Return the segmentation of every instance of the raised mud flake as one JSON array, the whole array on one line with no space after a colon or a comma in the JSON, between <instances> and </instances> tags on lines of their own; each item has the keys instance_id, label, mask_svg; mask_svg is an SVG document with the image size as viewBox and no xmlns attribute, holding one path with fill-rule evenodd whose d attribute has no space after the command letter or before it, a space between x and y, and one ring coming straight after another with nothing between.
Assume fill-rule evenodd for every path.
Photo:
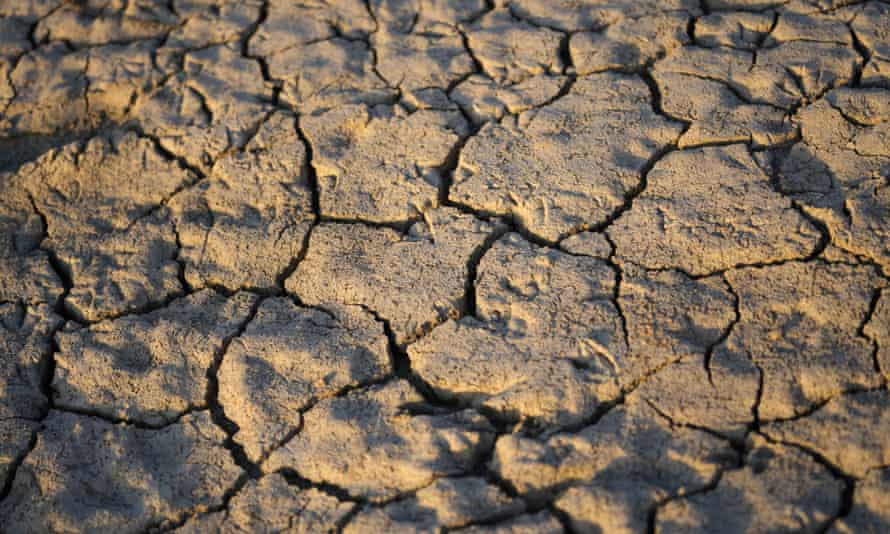
<instances>
[{"instance_id":1,"label":"raised mud flake","mask_svg":"<svg viewBox=\"0 0 890 534\"><path fill-rule=\"evenodd\" d=\"M890 108L887 104L890 92L882 89L844 89L829 92L826 97L802 111L799 117L803 140L774 162L782 190L803 204L806 210L827 224L835 243L846 250L872 259L886 268L890 265L890 189L885 180L890 172Z\"/></svg>"},{"instance_id":2,"label":"raised mud flake","mask_svg":"<svg viewBox=\"0 0 890 534\"><path fill-rule=\"evenodd\" d=\"M47 368L51 336L62 320L54 315L51 308L47 305L29 306L11 303L0 304L0 485L5 484L11 464L27 451L33 432L39 428L39 420L49 404L41 389L43 375Z\"/></svg>"},{"instance_id":3,"label":"raised mud flake","mask_svg":"<svg viewBox=\"0 0 890 534\"><path fill-rule=\"evenodd\" d=\"M665 1L651 0L557 0L508 0L503 3L510 6L511 11L523 19L538 25L554 28L566 32L574 32L586 30L596 30L617 23L626 18L637 19L658 12L680 12L692 14L698 14L699 3L693 0L669 0Z\"/></svg>"},{"instance_id":4,"label":"raised mud flake","mask_svg":"<svg viewBox=\"0 0 890 534\"><path fill-rule=\"evenodd\" d=\"M714 350L714 359L731 361L748 355L762 374L762 391L758 411L762 421L795 417L844 391L877 387L882 379L873 367L872 344L856 333L866 318L873 289L885 284L872 267L826 264L816 261L805 263L792 262L766 268L750 268L727 272L726 278L739 297L740 319L725 342Z\"/></svg>"},{"instance_id":5,"label":"raised mud flake","mask_svg":"<svg viewBox=\"0 0 890 534\"><path fill-rule=\"evenodd\" d=\"M276 287L279 278L299 254L314 217L312 210L312 193L308 182L306 150L296 131L295 117L287 113L277 112L266 120L244 150L224 156L214 165L209 178L175 197L170 203L180 242L179 259L185 263L185 278L192 287L222 286L232 290L246 287L268 289Z\"/></svg>"},{"instance_id":6,"label":"raised mud flake","mask_svg":"<svg viewBox=\"0 0 890 534\"><path fill-rule=\"evenodd\" d=\"M339 524L349 513L355 504L340 501L336 498L313 488L303 490L290 486L282 475L276 473L265 476L257 480L250 480L231 500L225 510L193 517L175 532L179 534L201 534L211 532L226 534L257 532L268 534L283 532L298 534L307 534L336 531Z\"/></svg>"},{"instance_id":7,"label":"raised mud flake","mask_svg":"<svg viewBox=\"0 0 890 534\"><path fill-rule=\"evenodd\" d=\"M371 37L371 43L377 53L376 70L393 86L409 92L435 87L446 89L456 82L464 78L475 70L474 62L463 45L461 34L453 26L443 23L427 23L422 26L414 26L412 33L407 34L396 31L380 30Z\"/></svg>"},{"instance_id":8,"label":"raised mud flake","mask_svg":"<svg viewBox=\"0 0 890 534\"><path fill-rule=\"evenodd\" d=\"M498 488L477 477L441 478L406 499L393 502L381 508L366 508L357 514L346 526L343 533L352 534L379 532L404 532L423 533L463 527L471 523L496 521L514 516L524 511L525 505L521 500L511 498Z\"/></svg>"},{"instance_id":9,"label":"raised mud flake","mask_svg":"<svg viewBox=\"0 0 890 534\"><path fill-rule=\"evenodd\" d=\"M739 98L730 88L721 82L682 74L656 71L654 77L659 87L663 111L672 117L691 122L690 126L677 143L680 148L684 148L715 143L740 142L749 143L756 148L780 144L793 140L796 135L795 128L784 110L769 105L748 103Z\"/></svg>"},{"instance_id":10,"label":"raised mud flake","mask_svg":"<svg viewBox=\"0 0 890 534\"><path fill-rule=\"evenodd\" d=\"M374 70L373 53L364 42L335 38L303 46L286 49L268 57L267 61L270 75L273 79L281 81L283 85L280 97L282 101L304 114L325 110L348 104L364 103L370 105L390 103L396 100L397 91L386 84Z\"/></svg>"},{"instance_id":11,"label":"raised mud flake","mask_svg":"<svg viewBox=\"0 0 890 534\"><path fill-rule=\"evenodd\" d=\"M689 41L686 30L688 19L683 13L644 16L636 19L624 19L598 33L586 32L572 34L569 43L569 49L576 72L581 75L608 70L629 70L642 68L665 54Z\"/></svg>"},{"instance_id":12,"label":"raised mud flake","mask_svg":"<svg viewBox=\"0 0 890 534\"><path fill-rule=\"evenodd\" d=\"M313 163L318 177L321 215L335 219L356 219L372 222L401 222L420 219L425 209L437 206L442 179L439 171L446 163L453 149L467 132L467 124L458 111L421 110L408 114L398 106L388 107L343 106L334 110L303 118L301 124L313 149Z\"/></svg>"},{"instance_id":13,"label":"raised mud flake","mask_svg":"<svg viewBox=\"0 0 890 534\"><path fill-rule=\"evenodd\" d=\"M801 418L789 421L772 423L762 428L769 437L787 443L799 445L815 451L846 473L859 478L864 477L872 470L890 464L890 438L887 434L887 429L890 424L890 394L885 390L854 393L836 397L813 413Z\"/></svg>"},{"instance_id":14,"label":"raised mud flake","mask_svg":"<svg viewBox=\"0 0 890 534\"><path fill-rule=\"evenodd\" d=\"M499 120L508 114L516 115L522 112L545 104L558 96L568 79L563 76L545 74L528 78L520 83L500 83L482 74L475 74L468 77L454 88L449 95L450 100L456 102L468 117L477 125L494 120Z\"/></svg>"},{"instance_id":15,"label":"raised mud flake","mask_svg":"<svg viewBox=\"0 0 890 534\"><path fill-rule=\"evenodd\" d=\"M676 268L694 275L699 275L730 268L738 264L771 262L806 257L818 244L820 237L818 230L792 207L791 202L773 190L769 179L743 147L737 145L726 147L712 147L672 153L659 161L649 173L647 189L635 200L632 208L615 221L607 232L616 246L616 256L620 261L634 263L653 269Z\"/></svg>"},{"instance_id":16,"label":"raised mud flake","mask_svg":"<svg viewBox=\"0 0 890 534\"><path fill-rule=\"evenodd\" d=\"M568 433L555 434L544 442L514 434L501 437L497 442L491 468L501 477L513 485L523 497L533 503L542 502L570 487L584 488L559 495L555 505L580 526L602 521L616 526L645 524L651 507L665 498L682 495L705 488L714 481L720 471L735 460L734 453L727 443L709 434L688 428L673 427L641 399L633 397L624 404L613 409L598 422L574 434ZM589 517L590 511L608 507L611 511L607 516Z\"/></svg>"},{"instance_id":17,"label":"raised mud flake","mask_svg":"<svg viewBox=\"0 0 890 534\"><path fill-rule=\"evenodd\" d=\"M321 401L305 414L303 428L292 440L273 452L262 466L266 473L289 467L312 481L334 484L345 489L352 495L375 501L387 500L400 494L427 486L440 476L461 474L471 470L492 444L494 430L483 417L469 410L438 415L413 415L409 408L423 403L423 398L407 382L399 380L334 398Z\"/></svg>"},{"instance_id":18,"label":"raised mud flake","mask_svg":"<svg viewBox=\"0 0 890 534\"><path fill-rule=\"evenodd\" d=\"M17 302L54 304L63 291L62 282L51 266L48 254L38 248L44 237L44 225L39 215L35 212L25 189L19 178L10 174L0 173L0 223L0 302Z\"/></svg>"},{"instance_id":19,"label":"raised mud flake","mask_svg":"<svg viewBox=\"0 0 890 534\"><path fill-rule=\"evenodd\" d=\"M498 82L518 83L530 77L547 73L558 74L562 72L564 66L559 55L559 48L562 35L558 32L534 26L526 22L515 19L505 7L490 12L466 28L466 34L470 48L486 73Z\"/></svg>"},{"instance_id":20,"label":"raised mud flake","mask_svg":"<svg viewBox=\"0 0 890 534\"><path fill-rule=\"evenodd\" d=\"M307 254L286 284L286 289L308 304L323 306L329 302L364 306L390 323L397 343L406 344L446 319L456 317L465 310L465 292L470 260L484 244L503 228L498 225L483 222L450 208L442 208L424 212L425 223L415 223L405 235L387 228L375 228L359 224L324 223L315 228L311 235Z\"/></svg>"},{"instance_id":21,"label":"raised mud flake","mask_svg":"<svg viewBox=\"0 0 890 534\"><path fill-rule=\"evenodd\" d=\"M164 85L151 92L141 96L133 107L132 114L146 133L156 137L164 148L196 167L208 172L218 157L226 151L244 146L267 113L271 110L272 90L264 81L260 65L257 61L243 57L238 47L232 44L212 46L187 53L182 60L183 70L174 76L169 77Z\"/></svg>"},{"instance_id":22,"label":"raised mud flake","mask_svg":"<svg viewBox=\"0 0 890 534\"><path fill-rule=\"evenodd\" d=\"M164 5L145 2L136 3L120 2L109 2L105 0L87 0L83 2L62 2L60 7L41 19L34 30L34 37L37 42L50 41L63 41L76 46L85 46L124 42L155 38L163 38L176 21L175 17Z\"/></svg>"},{"instance_id":23,"label":"raised mud flake","mask_svg":"<svg viewBox=\"0 0 890 534\"><path fill-rule=\"evenodd\" d=\"M286 298L277 298L264 301L245 331L231 343L219 371L219 399L227 417L239 426L234 440L243 445L249 459L259 461L291 432L300 426L301 413L315 402L354 387L381 379L391 372L390 358L382 325L369 313L356 306L327 305L331 312L300 308Z\"/></svg>"},{"instance_id":24,"label":"raised mud flake","mask_svg":"<svg viewBox=\"0 0 890 534\"><path fill-rule=\"evenodd\" d=\"M151 526L179 520L187 514L222 504L224 494L242 473L222 444L226 434L214 425L206 412L183 416L178 422L159 430L147 430L125 425L114 425L100 419L53 411L43 422L44 429L38 436L36 445L20 467L9 494L0 506L0 520L9 534L39 531L61 532L104 531L125 532L142 532Z\"/></svg>"},{"instance_id":25,"label":"raised mud flake","mask_svg":"<svg viewBox=\"0 0 890 534\"><path fill-rule=\"evenodd\" d=\"M681 131L680 124L666 120L653 112L650 106L651 95L645 83L637 77L612 73L602 73L578 79L568 94L548 105L522 113L519 117L485 125L463 148L449 198L481 211L501 215L511 215L522 226L543 239L557 241L568 233L605 222L624 204L626 195L639 186L641 173L650 159L677 139Z\"/></svg>"},{"instance_id":26,"label":"raised mud flake","mask_svg":"<svg viewBox=\"0 0 890 534\"><path fill-rule=\"evenodd\" d=\"M820 532L840 510L843 483L833 477L828 469L795 448L771 444L755 436L742 468L725 472L714 489L683 499L671 501L657 511L655 531L666 534L700 530L710 532L750 533L765 532Z\"/></svg>"},{"instance_id":27,"label":"raised mud flake","mask_svg":"<svg viewBox=\"0 0 890 534\"><path fill-rule=\"evenodd\" d=\"M134 315L101 322L82 329L68 329L56 335L59 349L56 355L56 367L52 383L56 405L148 425L160 425L172 422L187 411L204 405L207 386L207 373L226 339L235 334L248 316L256 297L248 293L241 293L227 299L211 290L204 290L172 302L167 307L142 315Z\"/></svg>"},{"instance_id":28,"label":"raised mud flake","mask_svg":"<svg viewBox=\"0 0 890 534\"><path fill-rule=\"evenodd\" d=\"M834 523L829 531L832 534L880 534L890 529L890 468L872 470L863 480L857 483L853 495L853 507L848 515L839 519Z\"/></svg>"},{"instance_id":29,"label":"raised mud flake","mask_svg":"<svg viewBox=\"0 0 890 534\"><path fill-rule=\"evenodd\" d=\"M510 234L496 243L484 256L478 268L476 287L477 316L446 323L407 348L414 369L442 398L454 399L494 413L506 420L519 420L546 427L578 423L587 417L602 403L618 397L627 352L618 311L611 300L614 291L615 274L605 262L591 258L573 256L554 250L536 247L515 234Z\"/></svg>"},{"instance_id":30,"label":"raised mud flake","mask_svg":"<svg viewBox=\"0 0 890 534\"><path fill-rule=\"evenodd\" d=\"M863 69L861 80L863 85L874 85L890 89L890 6L880 2L869 2L851 22L850 26L860 41L870 53L870 57Z\"/></svg>"},{"instance_id":31,"label":"raised mud flake","mask_svg":"<svg viewBox=\"0 0 890 534\"><path fill-rule=\"evenodd\" d=\"M63 128L82 128L88 125L85 93L87 84L85 74L88 53L84 51L71 52L64 44L55 43L42 46L25 54L6 77L10 86L0 94L0 104L6 99L5 109L0 117L0 131L5 137L25 134L51 134Z\"/></svg>"},{"instance_id":32,"label":"raised mud flake","mask_svg":"<svg viewBox=\"0 0 890 534\"><path fill-rule=\"evenodd\" d=\"M630 344L628 362L628 378L634 380L646 377L636 390L636 394L650 403L674 422L708 429L737 439L742 437L753 419L753 407L758 387L756 369L745 355L723 354L712 357L709 353L735 321L734 300L727 285L718 277L695 279L676 271L653 272L625 265L618 303L625 315Z\"/></svg>"},{"instance_id":33,"label":"raised mud flake","mask_svg":"<svg viewBox=\"0 0 890 534\"><path fill-rule=\"evenodd\" d=\"M458 531L464 534L560 534L564 533L564 529L558 519L551 513L545 510L534 514L525 514L498 523L494 525L472 526Z\"/></svg>"}]
</instances>

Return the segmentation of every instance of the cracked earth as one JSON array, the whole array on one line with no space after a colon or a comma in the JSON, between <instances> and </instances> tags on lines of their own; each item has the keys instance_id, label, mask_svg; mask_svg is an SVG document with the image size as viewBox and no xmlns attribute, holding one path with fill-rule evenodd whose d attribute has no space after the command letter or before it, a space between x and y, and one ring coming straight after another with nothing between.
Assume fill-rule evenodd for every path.
<instances>
[{"instance_id":1,"label":"cracked earth","mask_svg":"<svg viewBox=\"0 0 890 534\"><path fill-rule=\"evenodd\" d=\"M890 519L890 2L875 0L0 0L0 532L459 532L480 533L889 532Z\"/></svg>"}]
</instances>

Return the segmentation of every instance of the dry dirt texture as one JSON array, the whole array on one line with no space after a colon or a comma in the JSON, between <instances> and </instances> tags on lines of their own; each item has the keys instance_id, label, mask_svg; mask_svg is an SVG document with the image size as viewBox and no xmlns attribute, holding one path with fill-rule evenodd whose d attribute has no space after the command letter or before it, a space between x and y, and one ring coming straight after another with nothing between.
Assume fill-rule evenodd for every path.
<instances>
[{"instance_id":1,"label":"dry dirt texture","mask_svg":"<svg viewBox=\"0 0 890 534\"><path fill-rule=\"evenodd\" d=\"M0 0L0 533L96 532L627 533L890 533L890 1L872 0Z\"/></svg>"}]
</instances>

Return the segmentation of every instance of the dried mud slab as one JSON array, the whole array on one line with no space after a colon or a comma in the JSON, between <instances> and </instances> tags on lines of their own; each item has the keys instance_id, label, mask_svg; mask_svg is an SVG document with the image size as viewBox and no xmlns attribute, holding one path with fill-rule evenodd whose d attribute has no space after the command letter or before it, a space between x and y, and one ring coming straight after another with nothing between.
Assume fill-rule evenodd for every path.
<instances>
[{"instance_id":1,"label":"dried mud slab","mask_svg":"<svg viewBox=\"0 0 890 534\"><path fill-rule=\"evenodd\" d=\"M761 13L755 12L717 12L697 18L694 28L695 42L701 46L710 47L726 47L750 50L756 49L764 40L773 26L775 17L772 13L766 12Z\"/></svg>"},{"instance_id":2,"label":"dried mud slab","mask_svg":"<svg viewBox=\"0 0 890 534\"><path fill-rule=\"evenodd\" d=\"M879 2L870 2L851 20L850 27L856 36L868 52L869 58L862 71L861 80L862 85L879 86L890 90L890 6Z\"/></svg>"},{"instance_id":3,"label":"dried mud slab","mask_svg":"<svg viewBox=\"0 0 890 534\"><path fill-rule=\"evenodd\" d=\"M580 232L567 238L560 242L560 248L570 254L586 256L607 260L611 257L613 252L612 245L605 234L593 232Z\"/></svg>"},{"instance_id":4,"label":"dried mud slab","mask_svg":"<svg viewBox=\"0 0 890 534\"><path fill-rule=\"evenodd\" d=\"M135 310L163 300L181 291L177 272L175 235L166 210L159 207L169 196L192 181L192 175L160 154L150 140L128 133L93 138L83 144L73 143L51 151L19 169L18 175L46 223L46 238L41 245L55 254L74 285L65 301L66 309L80 320L93 321Z\"/></svg>"},{"instance_id":5,"label":"dried mud slab","mask_svg":"<svg viewBox=\"0 0 890 534\"><path fill-rule=\"evenodd\" d=\"M87 114L85 94L87 83L85 74L88 54L84 51L72 52L62 43L51 43L29 52L16 63L14 69L6 72L7 89L0 89L0 107L3 111L0 121L0 135L13 136L31 133L50 134L59 129L82 127Z\"/></svg>"},{"instance_id":6,"label":"dried mud slab","mask_svg":"<svg viewBox=\"0 0 890 534\"><path fill-rule=\"evenodd\" d=\"M424 212L424 223L415 223L405 235L388 228L376 228L358 224L322 223L312 231L306 256L286 283L286 289L308 304L323 306L328 303L363 306L390 324L397 344L406 344L448 318L454 318L466 309L465 295L470 261L490 239L503 230L501 226L480 221L449 207Z\"/></svg>"},{"instance_id":7,"label":"dried mud slab","mask_svg":"<svg viewBox=\"0 0 890 534\"><path fill-rule=\"evenodd\" d=\"M284 297L264 300L254 317L243 332L230 344L218 373L219 400L228 418L239 426L233 439L243 446L250 461L259 461L291 433L300 428L301 414L315 402L369 382L380 380L392 372L386 338L381 324L369 313L356 306L327 305L330 311L300 308Z\"/></svg>"},{"instance_id":8,"label":"dried mud slab","mask_svg":"<svg viewBox=\"0 0 890 534\"><path fill-rule=\"evenodd\" d=\"M11 174L0 173L0 196L3 200L0 204L0 302L53 303L62 295L63 285L57 274L52 268L48 254L39 248L45 234L44 222L36 211L19 177Z\"/></svg>"},{"instance_id":9,"label":"dried mud slab","mask_svg":"<svg viewBox=\"0 0 890 534\"><path fill-rule=\"evenodd\" d=\"M601 404L617 397L627 351L619 314L612 300L615 288L615 273L605 262L591 258L572 256L555 250L536 247L515 234L509 234L497 242L481 259L476 280L476 316L448 322L407 348L413 370L444 399L455 399L496 415L499 419L520 420L532 426L557 426L580 423Z\"/></svg>"},{"instance_id":10,"label":"dried mud slab","mask_svg":"<svg viewBox=\"0 0 890 534\"><path fill-rule=\"evenodd\" d=\"M303 248L307 233L314 220L311 189L308 181L306 149L296 131L295 116L277 111L267 119L244 149L221 158L213 167L210 177L175 197L170 203L180 243L179 258L185 265L185 278L191 287L219 286L234 290L241 288L273 289Z\"/></svg>"},{"instance_id":11,"label":"dried mud slab","mask_svg":"<svg viewBox=\"0 0 890 534\"><path fill-rule=\"evenodd\" d=\"M296 534L305 534L336 531L339 524L346 519L354 506L313 488L303 490L290 486L281 474L271 474L256 480L250 480L229 502L225 510L196 516L174 531L179 534L198 534L212 532L227 534L250 532L272 533L277 532L288 532Z\"/></svg>"},{"instance_id":12,"label":"dried mud slab","mask_svg":"<svg viewBox=\"0 0 890 534\"><path fill-rule=\"evenodd\" d=\"M449 95L450 100L454 101L477 126L489 121L498 121L507 115L516 115L520 113L545 104L556 98L568 82L568 77L547 74L531 77L518 83L500 83L483 74L473 74L454 87Z\"/></svg>"},{"instance_id":13,"label":"dried mud slab","mask_svg":"<svg viewBox=\"0 0 890 534\"><path fill-rule=\"evenodd\" d=\"M322 2L305 2L297 3L290 0L269 0L267 4L267 15L248 42L248 53L253 56L269 56L286 49L297 48L341 35L351 39L358 39L374 32L376 25L363 0L330 0Z\"/></svg>"},{"instance_id":14,"label":"dried mud slab","mask_svg":"<svg viewBox=\"0 0 890 534\"><path fill-rule=\"evenodd\" d=\"M885 285L873 267L826 264L817 261L806 263L792 262L772 267L743 269L726 273L727 280L739 297L740 319L726 340L714 350L714 359L732 361L748 356L757 367L763 385L758 410L761 421L791 418L802 414L843 391L876 387L881 384L881 375L874 370L872 343L857 333L867 318L869 304L874 288Z\"/></svg>"},{"instance_id":15,"label":"dried mud slab","mask_svg":"<svg viewBox=\"0 0 890 534\"><path fill-rule=\"evenodd\" d=\"M821 238L818 229L793 207L789 200L773 190L769 179L743 147L736 145L725 147L713 147L671 153L657 163L648 174L646 188L633 204L607 231L615 244L617 260L655 269L675 268L694 275L702 275L744 264L766 263L805 257L815 249Z\"/></svg>"},{"instance_id":16,"label":"dried mud slab","mask_svg":"<svg viewBox=\"0 0 890 534\"><path fill-rule=\"evenodd\" d=\"M460 528L472 523L497 521L515 516L526 509L522 500L511 498L498 488L477 477L461 478L441 478L406 499L397 501L380 508L366 508L351 519L344 530L344 534L355 534L377 532L431 533L447 529Z\"/></svg>"},{"instance_id":17,"label":"dried mud slab","mask_svg":"<svg viewBox=\"0 0 890 534\"><path fill-rule=\"evenodd\" d=\"M29 2L6 2L0 6L0 65L2 65L4 57L11 59L18 57L32 48L32 43L29 36L32 29L37 22L48 14L60 4L62 0L37 0Z\"/></svg>"},{"instance_id":18,"label":"dried mud slab","mask_svg":"<svg viewBox=\"0 0 890 534\"><path fill-rule=\"evenodd\" d=\"M37 42L48 41L63 41L75 46L86 46L158 38L162 38L175 22L175 16L163 5L154 6L146 2L131 5L127 3L96 0L88 0L80 3L62 2L59 7L40 20L34 30L34 37Z\"/></svg>"},{"instance_id":19,"label":"dried mud slab","mask_svg":"<svg viewBox=\"0 0 890 534\"><path fill-rule=\"evenodd\" d=\"M832 43L803 40L793 40L785 42L775 42L772 47L757 51L756 55L751 51L723 47L717 48L706 48L689 45L674 49L672 53L655 64L655 72L671 73L717 81L729 87L735 95L748 104L762 104L789 111L802 103L817 99L826 91L852 80L861 60L851 43Z\"/></svg>"},{"instance_id":20,"label":"dried mud slab","mask_svg":"<svg viewBox=\"0 0 890 534\"><path fill-rule=\"evenodd\" d=\"M659 415L643 400L634 397L625 404L611 410L599 422L576 433L555 434L543 442L515 434L503 436L497 442L491 466L497 475L512 484L522 496L534 503L556 497L555 506L581 531L629 528L636 531L645 526L652 508L666 498L701 490L714 482L722 469L735 461L734 453L727 443L709 434L688 428L674 427ZM608 509L608 514L597 513Z\"/></svg>"},{"instance_id":21,"label":"dried mud slab","mask_svg":"<svg viewBox=\"0 0 890 534\"><path fill-rule=\"evenodd\" d=\"M234 335L247 318L257 298L250 293L239 293L229 299L211 290L204 290L172 302L164 308L142 315L134 315L101 322L82 329L68 329L55 335L59 350L55 355L56 367L52 384L56 406L148 425L160 425L173 422L185 412L205 405L208 372L227 339Z\"/></svg>"},{"instance_id":22,"label":"dried mud slab","mask_svg":"<svg viewBox=\"0 0 890 534\"><path fill-rule=\"evenodd\" d=\"M687 33L688 18L682 13L648 15L632 19L623 19L600 32L584 32L571 34L569 45L569 50L576 73L582 75L609 70L630 70L643 68L672 50L689 42L689 37ZM641 2L628 2L628 4L638 4Z\"/></svg>"},{"instance_id":23,"label":"dried mud slab","mask_svg":"<svg viewBox=\"0 0 890 534\"><path fill-rule=\"evenodd\" d=\"M444 23L427 22L413 27L411 33L405 33L384 29L375 33L370 40L376 54L376 70L392 87L397 87L406 92L413 92L434 87L446 89L475 71L475 67L472 58L464 47L462 36L454 26Z\"/></svg>"},{"instance_id":24,"label":"dried mud slab","mask_svg":"<svg viewBox=\"0 0 890 534\"><path fill-rule=\"evenodd\" d=\"M719 276L695 279L676 271L650 271L626 266L617 302L625 314L629 343L629 379L643 381L634 392L676 423L705 429L739 440L743 437L754 418L753 408L759 385L756 368L745 355L730 353L713 354L714 347L723 340L736 321L735 298L727 284Z\"/></svg>"},{"instance_id":25,"label":"dried mud slab","mask_svg":"<svg viewBox=\"0 0 890 534\"><path fill-rule=\"evenodd\" d=\"M235 483L241 472L221 444L227 435L213 424L208 413L202 412L183 416L177 423L158 430L147 430L125 425L114 425L99 419L54 411L42 422L45 428L38 436L36 445L19 469L9 495L0 505L0 520L9 534L39 531L78 532L85 530L112 529L117 532L141 532L152 526L179 520L188 514L222 504L224 493Z\"/></svg>"},{"instance_id":26,"label":"dried mud slab","mask_svg":"<svg viewBox=\"0 0 890 534\"><path fill-rule=\"evenodd\" d=\"M757 148L779 145L794 140L796 131L786 111L769 105L750 104L741 99L731 88L721 82L677 73L656 71L654 77L660 91L662 109L673 118L689 122L690 126L677 143L680 148L685 148L708 144L740 142L748 143Z\"/></svg>"},{"instance_id":27,"label":"dried mud slab","mask_svg":"<svg viewBox=\"0 0 890 534\"><path fill-rule=\"evenodd\" d=\"M54 252L67 270L68 275L74 283L64 302L65 308L77 320L91 322L141 310L164 302L183 292L178 276L179 266L176 261L177 249L174 229L165 208L135 221L128 230L95 235L89 240L89 234L72 238L64 244L54 248Z\"/></svg>"},{"instance_id":28,"label":"dried mud slab","mask_svg":"<svg viewBox=\"0 0 890 534\"><path fill-rule=\"evenodd\" d=\"M359 220L377 223L400 222L419 219L426 209L437 206L443 179L440 173L457 145L468 129L466 122L458 111L419 110L409 114L397 106L379 106L372 108L357 105L342 107L302 119L301 124L313 149L313 164L318 177L321 216L336 219Z\"/></svg>"},{"instance_id":29,"label":"dried mud slab","mask_svg":"<svg viewBox=\"0 0 890 534\"><path fill-rule=\"evenodd\" d=\"M743 468L724 473L715 488L687 498L671 501L658 510L655 520L656 533L688 532L692 530L749 533L772 531L818 532L827 527L830 520L840 511L843 483L833 477L830 471L812 458L794 448L771 444L759 437L754 437Z\"/></svg>"},{"instance_id":30,"label":"dried mud slab","mask_svg":"<svg viewBox=\"0 0 890 534\"><path fill-rule=\"evenodd\" d=\"M665 1L649 0L559 0L555 1L541 0L503 0L503 3L509 6L511 11L524 20L528 20L537 25L553 28L565 32L575 32L585 30L598 30L626 19L638 19L656 12L679 12L693 14L698 14L699 3L693 0L669 0Z\"/></svg>"},{"instance_id":31,"label":"dried mud slab","mask_svg":"<svg viewBox=\"0 0 890 534\"><path fill-rule=\"evenodd\" d=\"M364 103L370 105L391 103L396 99L397 91L389 86L376 72L374 66L374 54L365 42L334 38L303 46L285 49L266 58L271 78L282 83L281 100L301 113L308 114L350 104Z\"/></svg>"},{"instance_id":32,"label":"dried mud slab","mask_svg":"<svg viewBox=\"0 0 890 534\"><path fill-rule=\"evenodd\" d=\"M292 440L273 452L262 466L267 473L281 469L295 469L301 476L318 483L330 483L345 489L350 495L376 501L388 500L400 494L427 486L440 476L461 474L472 470L492 444L493 429L484 418L472 411L463 411L437 415L412 414L408 408L423 403L423 398L407 382L400 380L342 396L321 401L305 414L303 428Z\"/></svg>"},{"instance_id":33,"label":"dried mud slab","mask_svg":"<svg viewBox=\"0 0 890 534\"><path fill-rule=\"evenodd\" d=\"M226 0L177 0L174 5L179 20L175 28L171 29L164 41L164 49L160 53L161 57L174 51L187 50L196 50L214 45L237 42L241 36L249 31L253 25L260 20L263 0L244 0L237 2L230 2Z\"/></svg>"},{"instance_id":34,"label":"dried mud slab","mask_svg":"<svg viewBox=\"0 0 890 534\"><path fill-rule=\"evenodd\" d=\"M44 377L49 367L50 342L52 334L62 322L47 305L27 306L11 303L2 303L0 307L0 486L5 485L13 463L22 458L28 451L34 432L39 429L39 421L49 406L43 392Z\"/></svg>"},{"instance_id":35,"label":"dried mud slab","mask_svg":"<svg viewBox=\"0 0 890 534\"><path fill-rule=\"evenodd\" d=\"M890 190L885 183L890 168L890 91L879 89L843 89L830 92L825 98L801 111L799 117L803 139L786 153L777 155L773 161L782 190L805 206L807 210L827 225L836 244L846 250L872 259L886 269L890 268Z\"/></svg>"},{"instance_id":36,"label":"dried mud slab","mask_svg":"<svg viewBox=\"0 0 890 534\"><path fill-rule=\"evenodd\" d=\"M141 95L154 88L162 80L162 74L155 66L153 60L157 45L156 41L141 41L129 44L111 44L90 49L85 74L88 83L85 95L88 110L94 121L109 119L115 121L124 121L132 104Z\"/></svg>"},{"instance_id":37,"label":"dried mud slab","mask_svg":"<svg viewBox=\"0 0 890 534\"><path fill-rule=\"evenodd\" d=\"M790 421L773 423L763 428L769 437L782 442L798 445L817 452L845 473L862 479L871 471L890 464L890 439L885 432L890 419L887 407L890 396L885 389L871 392L853 393L834 398L813 413Z\"/></svg>"},{"instance_id":38,"label":"dried mud slab","mask_svg":"<svg viewBox=\"0 0 890 534\"><path fill-rule=\"evenodd\" d=\"M155 90L141 96L133 107L132 116L138 120L143 131L156 138L165 149L183 159L193 166L207 172L219 156L228 150L244 146L263 118L271 109L272 89L265 84L260 66L257 61L243 57L237 45L216 45L186 53L182 61L183 69Z\"/></svg>"},{"instance_id":39,"label":"dried mud slab","mask_svg":"<svg viewBox=\"0 0 890 534\"><path fill-rule=\"evenodd\" d=\"M878 534L890 528L890 484L890 469L885 468L872 471L862 481L857 483L853 496L852 508L849 514L833 523L829 532L833 534L851 534L855 533Z\"/></svg>"},{"instance_id":40,"label":"dried mud slab","mask_svg":"<svg viewBox=\"0 0 890 534\"><path fill-rule=\"evenodd\" d=\"M651 158L677 139L681 130L680 125L662 118L651 110L649 89L639 77L605 72L582 78L575 83L567 95L539 109L531 110L497 124L489 123L464 146L449 195L450 199L487 213L512 216L518 224L542 239L556 241L569 233L605 222L624 204L626 196L639 187L642 172Z\"/></svg>"},{"instance_id":41,"label":"dried mud slab","mask_svg":"<svg viewBox=\"0 0 890 534\"><path fill-rule=\"evenodd\" d=\"M538 27L514 18L508 9L500 8L489 12L478 20L465 28L469 47L486 74L495 80L517 83L530 77L547 73L552 74L562 74L563 64L558 52L562 34L542 27Z\"/></svg>"}]
</instances>

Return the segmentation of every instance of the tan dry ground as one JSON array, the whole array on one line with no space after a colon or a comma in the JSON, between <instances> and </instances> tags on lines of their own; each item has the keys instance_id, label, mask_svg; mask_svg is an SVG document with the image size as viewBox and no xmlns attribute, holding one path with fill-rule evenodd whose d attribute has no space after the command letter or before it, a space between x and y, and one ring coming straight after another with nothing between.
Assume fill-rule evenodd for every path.
<instances>
[{"instance_id":1,"label":"tan dry ground","mask_svg":"<svg viewBox=\"0 0 890 534\"><path fill-rule=\"evenodd\" d=\"M469 532L484 533L890 532L890 2L870 0L0 0L0 532Z\"/></svg>"}]
</instances>

